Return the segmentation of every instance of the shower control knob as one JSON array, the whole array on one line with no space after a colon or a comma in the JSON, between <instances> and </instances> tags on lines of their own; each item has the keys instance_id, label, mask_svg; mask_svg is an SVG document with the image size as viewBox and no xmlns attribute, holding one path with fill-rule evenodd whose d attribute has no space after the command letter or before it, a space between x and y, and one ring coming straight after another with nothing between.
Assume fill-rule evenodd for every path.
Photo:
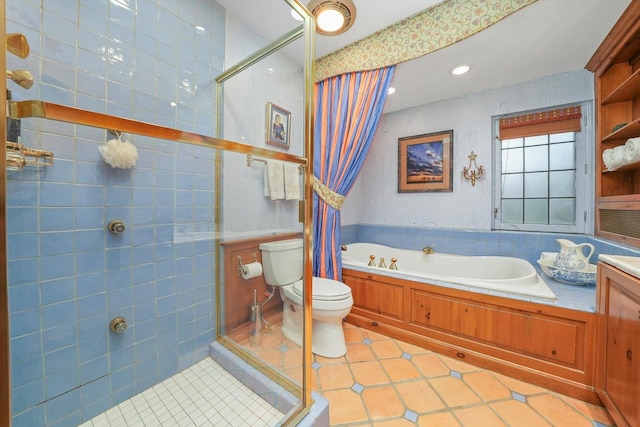
<instances>
[{"instance_id":1,"label":"shower control knob","mask_svg":"<svg viewBox=\"0 0 640 427\"><path fill-rule=\"evenodd\" d=\"M108 225L108 230L113 233L115 234L119 234L125 231L126 228L123 222L119 220L112 220Z\"/></svg>"},{"instance_id":2,"label":"shower control knob","mask_svg":"<svg viewBox=\"0 0 640 427\"><path fill-rule=\"evenodd\" d=\"M116 317L111 321L110 325L110 329L114 332L119 334L124 332L127 328L126 320L122 317Z\"/></svg>"}]
</instances>

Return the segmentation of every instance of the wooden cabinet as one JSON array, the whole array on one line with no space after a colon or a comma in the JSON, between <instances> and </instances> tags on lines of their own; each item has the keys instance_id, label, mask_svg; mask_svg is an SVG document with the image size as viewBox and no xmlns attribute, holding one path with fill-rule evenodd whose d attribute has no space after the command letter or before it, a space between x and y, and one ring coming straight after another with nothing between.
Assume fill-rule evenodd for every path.
<instances>
[{"instance_id":1,"label":"wooden cabinet","mask_svg":"<svg viewBox=\"0 0 640 427\"><path fill-rule=\"evenodd\" d=\"M640 137L640 2L633 0L585 67L595 75L596 137L596 215L595 230L597 235L634 246L640 247L640 161L636 161L609 172L602 159L604 151L623 145L631 138Z\"/></svg>"},{"instance_id":2,"label":"wooden cabinet","mask_svg":"<svg viewBox=\"0 0 640 427\"><path fill-rule=\"evenodd\" d=\"M596 380L596 390L618 427L640 425L640 280L602 262L599 265L598 290L598 368Z\"/></svg>"},{"instance_id":3,"label":"wooden cabinet","mask_svg":"<svg viewBox=\"0 0 640 427\"><path fill-rule=\"evenodd\" d=\"M469 339L492 346L572 368L583 367L584 349L576 343L584 342L585 330L584 322L501 306L477 303L434 293L413 289L411 316L411 323Z\"/></svg>"},{"instance_id":4,"label":"wooden cabinet","mask_svg":"<svg viewBox=\"0 0 640 427\"><path fill-rule=\"evenodd\" d=\"M373 280L373 276L369 275L365 277L351 277L346 282L351 288L354 301L354 306L387 317L394 319L401 319L402 315L403 301L403 287Z\"/></svg>"}]
</instances>

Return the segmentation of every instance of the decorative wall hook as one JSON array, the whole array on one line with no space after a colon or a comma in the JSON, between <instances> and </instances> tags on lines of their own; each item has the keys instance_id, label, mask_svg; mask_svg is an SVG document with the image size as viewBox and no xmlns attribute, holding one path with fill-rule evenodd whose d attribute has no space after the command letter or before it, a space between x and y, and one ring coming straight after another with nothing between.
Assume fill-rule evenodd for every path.
<instances>
[{"instance_id":1,"label":"decorative wall hook","mask_svg":"<svg viewBox=\"0 0 640 427\"><path fill-rule=\"evenodd\" d=\"M484 169L482 165L478 167L476 163L477 154L472 151L470 155L468 156L469 160L469 167L463 167L463 175L466 180L471 180L472 186L475 186L476 179L480 179L483 175ZM472 162L473 164L473 170L472 167Z\"/></svg>"}]
</instances>

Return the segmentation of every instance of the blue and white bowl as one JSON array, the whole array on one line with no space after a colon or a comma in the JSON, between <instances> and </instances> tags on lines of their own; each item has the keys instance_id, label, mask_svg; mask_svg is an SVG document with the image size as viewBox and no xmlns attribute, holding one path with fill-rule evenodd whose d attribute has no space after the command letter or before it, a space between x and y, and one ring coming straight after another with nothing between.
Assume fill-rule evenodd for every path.
<instances>
[{"instance_id":1,"label":"blue and white bowl","mask_svg":"<svg viewBox=\"0 0 640 427\"><path fill-rule=\"evenodd\" d=\"M554 258L542 258L537 261L543 272L552 279L563 283L575 285L591 285L596 283L597 267L595 264L590 264L587 270L578 270L559 268L554 266Z\"/></svg>"}]
</instances>

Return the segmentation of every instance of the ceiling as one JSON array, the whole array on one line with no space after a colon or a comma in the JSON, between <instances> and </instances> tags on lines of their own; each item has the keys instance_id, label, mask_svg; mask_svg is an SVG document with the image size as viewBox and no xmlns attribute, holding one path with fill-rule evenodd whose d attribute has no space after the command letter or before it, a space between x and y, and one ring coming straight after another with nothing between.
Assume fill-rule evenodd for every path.
<instances>
[{"instance_id":1,"label":"ceiling","mask_svg":"<svg viewBox=\"0 0 640 427\"><path fill-rule=\"evenodd\" d=\"M507 86L545 76L584 68L587 62L631 0L539 0L484 30L462 41L414 60L399 64L392 84L397 92L389 97L384 112L387 113L475 92ZM357 9L355 24L345 33L335 36L316 35L316 57L319 58L436 4L442 0L354 0ZM291 18L288 5L282 0L216 0L226 9L227 13L269 41L300 24ZM471 65L471 71L462 76L453 76L448 72L452 67L462 63Z\"/></svg>"}]
</instances>

